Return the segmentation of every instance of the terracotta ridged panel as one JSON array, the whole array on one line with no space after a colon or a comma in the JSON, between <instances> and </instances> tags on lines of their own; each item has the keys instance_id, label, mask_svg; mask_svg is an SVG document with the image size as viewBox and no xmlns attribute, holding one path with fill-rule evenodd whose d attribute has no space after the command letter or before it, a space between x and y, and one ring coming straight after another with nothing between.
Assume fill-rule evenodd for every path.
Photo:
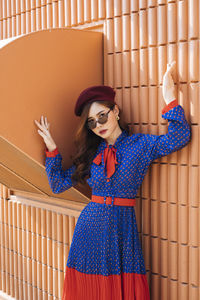
<instances>
[{"instance_id":1,"label":"terracotta ridged panel","mask_svg":"<svg viewBox=\"0 0 200 300\"><path fill-rule=\"evenodd\" d=\"M143 198L149 198L150 196L149 183L150 179L149 174L149 170L147 170L147 172L142 183L141 188L141 193Z\"/></svg>"},{"instance_id":2,"label":"terracotta ridged panel","mask_svg":"<svg viewBox=\"0 0 200 300\"><path fill-rule=\"evenodd\" d=\"M149 119L149 103L148 92L148 88L146 87L141 87L139 92L140 94L139 93L140 114L140 122L143 123L148 123Z\"/></svg>"},{"instance_id":3,"label":"terracotta ridged panel","mask_svg":"<svg viewBox=\"0 0 200 300\"><path fill-rule=\"evenodd\" d=\"M167 3L168 2L174 1L172 0L157 0L156 3L158 5L163 5Z\"/></svg>"},{"instance_id":4,"label":"terracotta ridged panel","mask_svg":"<svg viewBox=\"0 0 200 300\"><path fill-rule=\"evenodd\" d=\"M84 1L82 0L77 0L77 24L84 24L84 10L85 12L84 7Z\"/></svg>"},{"instance_id":5,"label":"terracotta ridged panel","mask_svg":"<svg viewBox=\"0 0 200 300\"><path fill-rule=\"evenodd\" d=\"M168 247L169 262L168 265L168 275L170 279L177 280L178 278L178 244L174 242L169 242Z\"/></svg>"},{"instance_id":6,"label":"terracotta ridged panel","mask_svg":"<svg viewBox=\"0 0 200 300\"><path fill-rule=\"evenodd\" d=\"M199 260L200 262L199 253L199 247L189 247L189 276L190 284L195 286L199 286L199 281L200 277L199 272Z\"/></svg>"},{"instance_id":7,"label":"terracotta ridged panel","mask_svg":"<svg viewBox=\"0 0 200 300\"><path fill-rule=\"evenodd\" d=\"M158 75L157 70L158 66L157 61L157 47L150 47L148 50L148 66L149 70L148 71L149 81L149 85L155 85L155 87L158 83Z\"/></svg>"},{"instance_id":8,"label":"terracotta ridged panel","mask_svg":"<svg viewBox=\"0 0 200 300\"><path fill-rule=\"evenodd\" d=\"M169 154L167 158L168 158L168 163L171 164L177 164L178 158L178 154L176 150L175 152L173 152L170 154Z\"/></svg>"},{"instance_id":9,"label":"terracotta ridged panel","mask_svg":"<svg viewBox=\"0 0 200 300\"><path fill-rule=\"evenodd\" d=\"M130 23L131 22L130 15L123 15L122 18L122 50L125 51L129 51L131 46L130 36L130 32L131 28Z\"/></svg>"},{"instance_id":10,"label":"terracotta ridged panel","mask_svg":"<svg viewBox=\"0 0 200 300\"><path fill-rule=\"evenodd\" d=\"M113 19L109 19L106 21L106 25L107 31L106 35L107 39L106 37L107 44L106 47L108 55L109 54L114 52L114 23Z\"/></svg>"},{"instance_id":11,"label":"terracotta ridged panel","mask_svg":"<svg viewBox=\"0 0 200 300\"><path fill-rule=\"evenodd\" d=\"M151 237L151 269L152 273L156 273L159 274L160 272L160 239L156 237Z\"/></svg>"},{"instance_id":12,"label":"terracotta ridged panel","mask_svg":"<svg viewBox=\"0 0 200 300\"><path fill-rule=\"evenodd\" d=\"M173 280L169 280L169 299L172 300L177 300L178 296L178 281Z\"/></svg>"},{"instance_id":13,"label":"terracotta ridged panel","mask_svg":"<svg viewBox=\"0 0 200 300\"><path fill-rule=\"evenodd\" d=\"M91 22L91 1L89 0L84 0L84 23L88 23ZM112 7L110 9L112 12ZM111 2L112 4L112 1Z\"/></svg>"},{"instance_id":14,"label":"terracotta ridged panel","mask_svg":"<svg viewBox=\"0 0 200 300\"><path fill-rule=\"evenodd\" d=\"M4 21L0 20L0 38L2 41L3 37L3 22Z\"/></svg>"},{"instance_id":15,"label":"terracotta ridged panel","mask_svg":"<svg viewBox=\"0 0 200 300\"><path fill-rule=\"evenodd\" d=\"M199 90L199 83L190 83L188 87L188 99L190 102L190 119L191 123L195 124L199 124Z\"/></svg>"},{"instance_id":16,"label":"terracotta ridged panel","mask_svg":"<svg viewBox=\"0 0 200 300\"><path fill-rule=\"evenodd\" d=\"M104 19L106 15L106 11L105 0L101 0L103 1L98 1L98 18L100 19Z\"/></svg>"},{"instance_id":17,"label":"terracotta ridged panel","mask_svg":"<svg viewBox=\"0 0 200 300\"><path fill-rule=\"evenodd\" d=\"M151 277L151 286L150 295L151 299L159 300L160 298L160 276L156 274L152 274Z\"/></svg>"},{"instance_id":18,"label":"terracotta ridged panel","mask_svg":"<svg viewBox=\"0 0 200 300\"><path fill-rule=\"evenodd\" d=\"M162 257L160 257L162 264L161 262L161 267L160 272L161 276L167 277L168 275L168 241L166 240L162 240L161 238L160 243L160 256Z\"/></svg>"},{"instance_id":19,"label":"terracotta ridged panel","mask_svg":"<svg viewBox=\"0 0 200 300\"><path fill-rule=\"evenodd\" d=\"M172 203L177 203L178 193L178 169L177 165L171 164L169 164L168 167L168 200Z\"/></svg>"},{"instance_id":20,"label":"terracotta ridged panel","mask_svg":"<svg viewBox=\"0 0 200 300\"><path fill-rule=\"evenodd\" d=\"M142 232L147 235L151 234L150 233L150 229L151 229L150 225L150 221L151 219L150 220L151 213L150 215L151 209L151 204L149 199L142 199Z\"/></svg>"},{"instance_id":21,"label":"terracotta ridged panel","mask_svg":"<svg viewBox=\"0 0 200 300\"><path fill-rule=\"evenodd\" d=\"M168 186L168 166L166 164L162 164L161 166L160 164L160 178L159 176L160 182L159 186L160 188L160 201L167 201L168 199L168 192L167 194Z\"/></svg>"},{"instance_id":22,"label":"terracotta ridged panel","mask_svg":"<svg viewBox=\"0 0 200 300\"><path fill-rule=\"evenodd\" d=\"M123 87L122 86L122 53L115 53L114 56L114 82L115 88Z\"/></svg>"},{"instance_id":23,"label":"terracotta ridged panel","mask_svg":"<svg viewBox=\"0 0 200 300\"><path fill-rule=\"evenodd\" d=\"M188 65L189 66L188 73L188 80L191 81L199 81L199 67L194 58L197 58L199 54L199 41L197 40L192 40L188 42L188 52L189 56Z\"/></svg>"},{"instance_id":24,"label":"terracotta ridged panel","mask_svg":"<svg viewBox=\"0 0 200 300\"><path fill-rule=\"evenodd\" d=\"M167 39L168 43L175 43L177 40L177 8L177 4L175 3L169 3L167 9Z\"/></svg>"},{"instance_id":25,"label":"terracotta ridged panel","mask_svg":"<svg viewBox=\"0 0 200 300\"><path fill-rule=\"evenodd\" d=\"M177 205L173 203L169 203L168 206L168 237L169 241L177 242L178 240L178 209Z\"/></svg>"},{"instance_id":26,"label":"terracotta ridged panel","mask_svg":"<svg viewBox=\"0 0 200 300\"><path fill-rule=\"evenodd\" d=\"M73 26L77 25L77 1L71 1L71 26ZM48 12L47 15L48 17Z\"/></svg>"},{"instance_id":27,"label":"terracotta ridged panel","mask_svg":"<svg viewBox=\"0 0 200 300\"><path fill-rule=\"evenodd\" d=\"M130 103L130 95L131 93L130 88L123 88L122 93L122 97L123 101L122 104L123 114L125 114L126 118L126 122L129 123L131 122L131 118Z\"/></svg>"},{"instance_id":28,"label":"terracotta ridged panel","mask_svg":"<svg viewBox=\"0 0 200 300\"><path fill-rule=\"evenodd\" d=\"M144 258L146 271L150 270L151 266L150 251L150 236L148 235L143 235L142 238L142 244L141 244L143 251ZM146 201L145 199L144 201Z\"/></svg>"},{"instance_id":29,"label":"terracotta ridged panel","mask_svg":"<svg viewBox=\"0 0 200 300\"><path fill-rule=\"evenodd\" d=\"M149 133L149 124L141 124L140 127L140 133L147 134ZM149 169L146 171L149 172Z\"/></svg>"},{"instance_id":30,"label":"terracotta ridged panel","mask_svg":"<svg viewBox=\"0 0 200 300\"><path fill-rule=\"evenodd\" d=\"M189 288L189 299L199 300L199 287L197 287L190 285Z\"/></svg>"},{"instance_id":31,"label":"terracotta ridged panel","mask_svg":"<svg viewBox=\"0 0 200 300\"><path fill-rule=\"evenodd\" d=\"M153 8L149 8L147 12L148 14L148 45L151 46L156 46L157 42L157 30L154 29L157 28L157 7L151 7Z\"/></svg>"},{"instance_id":32,"label":"terracotta ridged panel","mask_svg":"<svg viewBox=\"0 0 200 300\"><path fill-rule=\"evenodd\" d=\"M199 164L199 127L198 125L195 125L191 126L191 133L193 138L191 140L189 147L189 153L190 153L189 157L189 161L190 165L194 166L198 166Z\"/></svg>"},{"instance_id":33,"label":"terracotta ridged panel","mask_svg":"<svg viewBox=\"0 0 200 300\"><path fill-rule=\"evenodd\" d=\"M139 86L139 51L137 50L133 51L131 51L131 80L131 86L135 86L133 87Z\"/></svg>"},{"instance_id":34,"label":"terracotta ridged panel","mask_svg":"<svg viewBox=\"0 0 200 300\"><path fill-rule=\"evenodd\" d=\"M1 0L0 5L0 20L2 20L3 16L2 2Z\"/></svg>"},{"instance_id":35,"label":"terracotta ridged panel","mask_svg":"<svg viewBox=\"0 0 200 300\"><path fill-rule=\"evenodd\" d=\"M54 212L52 212L52 224L51 222L52 228L52 239L55 241L57 241L57 230L58 232L57 223L57 214Z\"/></svg>"},{"instance_id":36,"label":"terracotta ridged panel","mask_svg":"<svg viewBox=\"0 0 200 300\"><path fill-rule=\"evenodd\" d=\"M179 274L178 274L180 282L188 283L189 281L189 271L188 273L189 267L189 246L187 245L183 245L179 244L179 256L178 254L179 260L178 264L179 268L179 271L178 269Z\"/></svg>"},{"instance_id":37,"label":"terracotta ridged panel","mask_svg":"<svg viewBox=\"0 0 200 300\"><path fill-rule=\"evenodd\" d=\"M147 2L149 1L143 0L139 0L139 8L140 10L148 8L147 7Z\"/></svg>"},{"instance_id":38,"label":"terracotta ridged panel","mask_svg":"<svg viewBox=\"0 0 200 300\"><path fill-rule=\"evenodd\" d=\"M175 60L177 63L178 58L177 57L177 44L175 43L169 43L167 46L167 61L166 63L169 63L167 62L171 63ZM175 70L173 73L173 77L174 83L177 83L178 79L177 77L177 73ZM166 71L166 70L167 69L163 70Z\"/></svg>"},{"instance_id":39,"label":"terracotta ridged panel","mask_svg":"<svg viewBox=\"0 0 200 300\"><path fill-rule=\"evenodd\" d=\"M139 22L140 26L139 35L139 39L140 43L139 44L140 48L148 47L147 46L147 11L145 10L140 10L139 15Z\"/></svg>"},{"instance_id":40,"label":"terracotta ridged panel","mask_svg":"<svg viewBox=\"0 0 200 300\"><path fill-rule=\"evenodd\" d=\"M58 4L58 27L60 28L64 27L64 3L63 1L59 1ZM40 28L41 28L40 24L41 14L41 8L37 9L36 10L36 19L38 16L39 22L37 22L38 26L37 27L37 31L39 27Z\"/></svg>"},{"instance_id":41,"label":"terracotta ridged panel","mask_svg":"<svg viewBox=\"0 0 200 300\"><path fill-rule=\"evenodd\" d=\"M123 106L122 97L122 91L123 93L122 89L117 89L116 92L116 97L115 95L116 99L116 102L120 109L122 110L122 104Z\"/></svg>"},{"instance_id":42,"label":"terracotta ridged panel","mask_svg":"<svg viewBox=\"0 0 200 300\"><path fill-rule=\"evenodd\" d=\"M190 123L191 117L191 103L190 105L191 99L189 93L189 88L190 90L189 84L181 83L180 83L178 85L178 93L177 95L179 103L184 109L185 116L189 123Z\"/></svg>"},{"instance_id":43,"label":"terracotta ridged panel","mask_svg":"<svg viewBox=\"0 0 200 300\"><path fill-rule=\"evenodd\" d=\"M139 23L139 14L137 13L132 13L131 16L131 48L132 50L136 50L139 49L139 29L138 31Z\"/></svg>"},{"instance_id":44,"label":"terracotta ridged panel","mask_svg":"<svg viewBox=\"0 0 200 300\"><path fill-rule=\"evenodd\" d=\"M122 55L122 86L125 87L130 87L131 79L131 70L130 65L131 67L130 60L131 62L130 52L123 52ZM129 122L128 119L127 122ZM130 109L130 106L129 107Z\"/></svg>"},{"instance_id":45,"label":"terracotta ridged panel","mask_svg":"<svg viewBox=\"0 0 200 300\"><path fill-rule=\"evenodd\" d=\"M65 26L71 26L71 11L70 6L71 8L70 4L70 1L66 0L64 0L64 12ZM45 13L44 16L46 15ZM44 8L45 10L45 7Z\"/></svg>"},{"instance_id":46,"label":"terracotta ridged panel","mask_svg":"<svg viewBox=\"0 0 200 300\"><path fill-rule=\"evenodd\" d=\"M188 207L185 205L179 205L178 208L178 239L179 243L184 244L188 244L189 240L189 218Z\"/></svg>"},{"instance_id":47,"label":"terracotta ridged panel","mask_svg":"<svg viewBox=\"0 0 200 300\"><path fill-rule=\"evenodd\" d=\"M53 275L52 268L48 267L47 268L47 280L48 290L48 294L52 295L53 293Z\"/></svg>"},{"instance_id":48,"label":"terracotta ridged panel","mask_svg":"<svg viewBox=\"0 0 200 300\"><path fill-rule=\"evenodd\" d=\"M92 21L96 21L98 18L98 0L91 0L91 19Z\"/></svg>"},{"instance_id":49,"label":"terracotta ridged panel","mask_svg":"<svg viewBox=\"0 0 200 300\"><path fill-rule=\"evenodd\" d=\"M158 9L157 14L158 18L157 23L158 41L157 39L158 45L163 45L167 43L167 6L165 5L163 6L158 6L157 11Z\"/></svg>"},{"instance_id":50,"label":"terracotta ridged panel","mask_svg":"<svg viewBox=\"0 0 200 300\"><path fill-rule=\"evenodd\" d=\"M142 203L140 202L142 202L141 198L137 199L136 197L136 204L135 208L136 220L138 231L140 234L141 232L142 223L141 225L142 206L141 208ZM141 239L141 234L140 236L140 241Z\"/></svg>"},{"instance_id":51,"label":"terracotta ridged panel","mask_svg":"<svg viewBox=\"0 0 200 300\"><path fill-rule=\"evenodd\" d=\"M159 226L159 235L161 239L168 239L168 206L166 202L160 202L159 213L159 221L160 219Z\"/></svg>"},{"instance_id":52,"label":"terracotta ridged panel","mask_svg":"<svg viewBox=\"0 0 200 300\"><path fill-rule=\"evenodd\" d=\"M188 34L188 2L186 1L178 1L177 4L177 13L179 17L177 20L177 37L179 41L183 41L187 40Z\"/></svg>"},{"instance_id":53,"label":"terracotta ridged panel","mask_svg":"<svg viewBox=\"0 0 200 300\"><path fill-rule=\"evenodd\" d=\"M130 98L131 104L130 102L131 106L131 123L139 123L139 109L140 105L139 100L139 89L137 88L131 88L131 100Z\"/></svg>"},{"instance_id":54,"label":"terracotta ridged panel","mask_svg":"<svg viewBox=\"0 0 200 300\"><path fill-rule=\"evenodd\" d=\"M113 73L114 67L114 55L108 55L105 57L106 61L106 65L107 65L106 69L105 73L106 72L105 76L107 84L107 85L111 85L109 86L114 87L114 71Z\"/></svg>"},{"instance_id":55,"label":"terracotta ridged panel","mask_svg":"<svg viewBox=\"0 0 200 300\"><path fill-rule=\"evenodd\" d=\"M152 165L151 163L150 172L150 198L154 200L158 199L159 184L157 179L159 175L159 168L158 164L153 163Z\"/></svg>"},{"instance_id":56,"label":"terracotta ridged panel","mask_svg":"<svg viewBox=\"0 0 200 300\"><path fill-rule=\"evenodd\" d=\"M160 286L161 292L160 291L161 299L164 300L168 300L168 278L166 277L161 277L161 282Z\"/></svg>"},{"instance_id":57,"label":"terracotta ridged panel","mask_svg":"<svg viewBox=\"0 0 200 300\"><path fill-rule=\"evenodd\" d=\"M189 168L189 203L191 206L198 207L199 205L199 167L192 166L190 167Z\"/></svg>"},{"instance_id":58,"label":"terracotta ridged panel","mask_svg":"<svg viewBox=\"0 0 200 300\"><path fill-rule=\"evenodd\" d=\"M188 203L188 195L189 187L188 189L189 172L189 167L184 165L180 165L179 167L178 165L178 202L183 205L187 205Z\"/></svg>"},{"instance_id":59,"label":"terracotta ridged panel","mask_svg":"<svg viewBox=\"0 0 200 300\"><path fill-rule=\"evenodd\" d=\"M113 0L114 2L114 15L115 17L120 16L122 15L122 11L121 0Z\"/></svg>"},{"instance_id":60,"label":"terracotta ridged panel","mask_svg":"<svg viewBox=\"0 0 200 300\"><path fill-rule=\"evenodd\" d=\"M165 46L158 46L158 59L159 63L158 68L158 84L162 84L163 78L163 76L165 72L166 66L165 68L167 61L167 47Z\"/></svg>"},{"instance_id":61,"label":"terracotta ridged panel","mask_svg":"<svg viewBox=\"0 0 200 300\"><path fill-rule=\"evenodd\" d=\"M163 125L168 125L168 121L166 119L162 118L162 113L161 113L163 108L164 108L166 104L163 98L162 91L162 86L158 87L157 93L159 94L157 94L158 100L158 122ZM167 133L167 127L161 126L160 129L163 128L163 129L159 131L165 132L164 131L165 129Z\"/></svg>"},{"instance_id":62,"label":"terracotta ridged panel","mask_svg":"<svg viewBox=\"0 0 200 300\"><path fill-rule=\"evenodd\" d=\"M139 56L140 62L140 76L139 74L140 81L140 85L143 86L143 85L147 86L148 84L148 49L140 49L140 58Z\"/></svg>"},{"instance_id":63,"label":"terracotta ridged panel","mask_svg":"<svg viewBox=\"0 0 200 300\"><path fill-rule=\"evenodd\" d=\"M192 1L189 1L188 10L188 39L194 39L199 38L199 2L194 0L190 0Z\"/></svg>"},{"instance_id":64,"label":"terracotta ridged panel","mask_svg":"<svg viewBox=\"0 0 200 300\"><path fill-rule=\"evenodd\" d=\"M190 207L189 210L189 241L190 245L195 246L193 247L198 247L199 245L200 240L199 236L200 232L199 225L199 208L194 207Z\"/></svg>"},{"instance_id":65,"label":"terracotta ridged panel","mask_svg":"<svg viewBox=\"0 0 200 300\"><path fill-rule=\"evenodd\" d=\"M130 12L130 1L128 0L125 0L121 1L122 10L122 14L129 14Z\"/></svg>"},{"instance_id":66,"label":"terracotta ridged panel","mask_svg":"<svg viewBox=\"0 0 200 300\"><path fill-rule=\"evenodd\" d=\"M120 17L115 17L114 20L114 52L122 52L122 18Z\"/></svg>"},{"instance_id":67,"label":"terracotta ridged panel","mask_svg":"<svg viewBox=\"0 0 200 300\"><path fill-rule=\"evenodd\" d=\"M131 1L130 8L132 13L133 12L138 12L139 8L139 1Z\"/></svg>"},{"instance_id":68,"label":"terracotta ridged panel","mask_svg":"<svg viewBox=\"0 0 200 300\"><path fill-rule=\"evenodd\" d=\"M151 221L151 236L157 237L159 236L160 228L160 220L159 207L160 203L161 202L152 200L151 203L151 219L150 217Z\"/></svg>"}]
</instances>

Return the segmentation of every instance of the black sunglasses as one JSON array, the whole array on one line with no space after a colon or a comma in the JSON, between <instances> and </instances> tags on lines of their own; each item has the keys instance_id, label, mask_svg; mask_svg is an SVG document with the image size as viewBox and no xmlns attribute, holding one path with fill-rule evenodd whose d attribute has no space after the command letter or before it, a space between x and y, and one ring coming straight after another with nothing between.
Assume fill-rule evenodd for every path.
<instances>
[{"instance_id":1,"label":"black sunglasses","mask_svg":"<svg viewBox=\"0 0 200 300\"><path fill-rule=\"evenodd\" d=\"M104 124L106 123L108 119L108 115L109 113L112 109L113 108L109 109L109 111L105 113L101 113L97 120L91 119L93 120L88 120L87 123L87 125L89 129L93 129L96 128L97 121L100 124Z\"/></svg>"}]
</instances>

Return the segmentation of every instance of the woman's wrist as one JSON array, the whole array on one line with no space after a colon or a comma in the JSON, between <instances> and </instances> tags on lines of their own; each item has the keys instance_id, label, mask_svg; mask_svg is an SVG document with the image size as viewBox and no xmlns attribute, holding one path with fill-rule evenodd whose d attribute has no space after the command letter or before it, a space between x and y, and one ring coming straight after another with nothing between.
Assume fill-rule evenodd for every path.
<instances>
[{"instance_id":1,"label":"woman's wrist","mask_svg":"<svg viewBox=\"0 0 200 300\"><path fill-rule=\"evenodd\" d=\"M52 152L58 147L56 146L50 148L46 148L48 152Z\"/></svg>"},{"instance_id":2,"label":"woman's wrist","mask_svg":"<svg viewBox=\"0 0 200 300\"><path fill-rule=\"evenodd\" d=\"M164 98L164 100L167 105L172 102L176 99L176 96L172 95L174 96L172 96L168 98Z\"/></svg>"}]
</instances>

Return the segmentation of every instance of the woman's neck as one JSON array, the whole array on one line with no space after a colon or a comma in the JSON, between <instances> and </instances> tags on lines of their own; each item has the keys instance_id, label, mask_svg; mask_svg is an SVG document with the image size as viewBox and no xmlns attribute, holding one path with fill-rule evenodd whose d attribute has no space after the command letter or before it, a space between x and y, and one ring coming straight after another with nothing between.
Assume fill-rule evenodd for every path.
<instances>
[{"instance_id":1,"label":"woman's neck","mask_svg":"<svg viewBox=\"0 0 200 300\"><path fill-rule=\"evenodd\" d=\"M112 134L112 135L107 138L106 137L106 141L109 145L113 145L119 136L122 132L121 128L119 126Z\"/></svg>"}]
</instances>

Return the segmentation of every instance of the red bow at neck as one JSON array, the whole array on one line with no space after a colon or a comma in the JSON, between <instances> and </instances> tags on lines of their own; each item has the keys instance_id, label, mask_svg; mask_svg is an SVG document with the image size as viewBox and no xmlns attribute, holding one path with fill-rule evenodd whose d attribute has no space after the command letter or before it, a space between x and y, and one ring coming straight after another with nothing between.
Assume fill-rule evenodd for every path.
<instances>
[{"instance_id":1,"label":"red bow at neck","mask_svg":"<svg viewBox=\"0 0 200 300\"><path fill-rule=\"evenodd\" d=\"M108 178L112 176L114 174L115 170L115 164L119 164L118 163L116 159L116 153L117 149L112 146L110 149L108 143L107 146L104 150L103 153L104 159L104 163L105 167L107 170L107 176ZM102 159L102 152L100 152L93 161L95 163L99 165L101 163ZM105 174L105 170L104 168L104 172Z\"/></svg>"}]
</instances>

